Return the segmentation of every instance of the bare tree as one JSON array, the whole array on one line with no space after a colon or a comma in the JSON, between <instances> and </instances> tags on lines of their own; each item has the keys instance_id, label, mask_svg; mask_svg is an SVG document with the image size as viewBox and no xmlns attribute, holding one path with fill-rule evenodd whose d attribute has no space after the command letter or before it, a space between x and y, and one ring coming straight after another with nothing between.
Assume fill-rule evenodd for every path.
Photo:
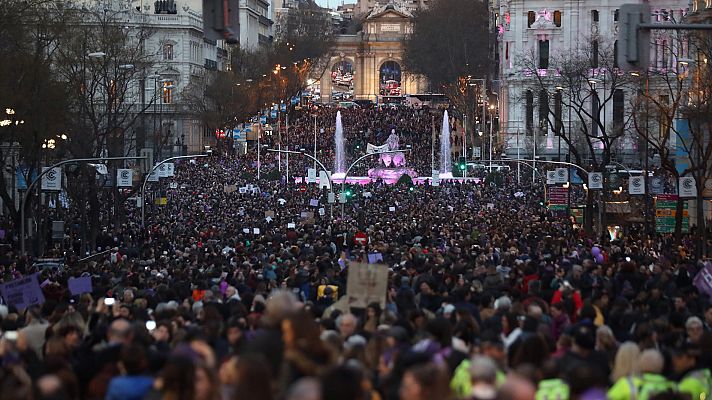
<instances>
[{"instance_id":1,"label":"bare tree","mask_svg":"<svg viewBox=\"0 0 712 400\"><path fill-rule=\"evenodd\" d=\"M695 178L697 191L696 240L697 245L696 252L698 257L706 254L707 250L703 194L706 179L712 175L712 146L710 146L710 124L712 120L712 106L710 102L711 83L712 74L707 61L712 55L712 41L709 34L691 34L684 32L677 32L674 39L667 42L672 44L664 47L661 53L668 55L661 60L655 60L657 64L644 73L633 73L639 76L639 85L638 96L633 99L633 121L635 129L645 144L659 156L660 167L674 179L676 186L680 177L689 176ZM684 198L678 197L674 235L678 244L681 240ZM694 59L687 59L688 43ZM677 65L670 65L671 60L678 60Z\"/></svg>"},{"instance_id":2,"label":"bare tree","mask_svg":"<svg viewBox=\"0 0 712 400\"><path fill-rule=\"evenodd\" d=\"M474 79L487 79L490 65L489 50L491 35L488 29L488 11L486 2L459 0L435 0L429 7L418 10L414 13L412 33L404 38L404 68L413 74L427 78L432 86L432 91L445 94L455 108L468 116L471 126L474 126L477 104L473 99L474 92L470 86Z\"/></svg>"},{"instance_id":3,"label":"bare tree","mask_svg":"<svg viewBox=\"0 0 712 400\"><path fill-rule=\"evenodd\" d=\"M531 52L523 56L520 63L522 73L531 76L530 84L526 87L539 102L541 129L545 131L551 130L567 145L573 162L591 172L596 171L603 172L604 179L601 194L599 223L601 227L599 234L605 230L605 217L606 191L608 176L606 168L614 158L620 143L626 135L630 123L625 117L622 121L606 116L606 110L614 107L614 97L630 87L631 77L620 72L615 64L614 46L597 36L581 44L574 49L567 49L566 54L556 54L550 59L545 60ZM594 192L589 189L585 217L587 231L591 231L593 219ZM532 125L527 129L537 130ZM580 173L583 180L587 178Z\"/></svg>"},{"instance_id":4,"label":"bare tree","mask_svg":"<svg viewBox=\"0 0 712 400\"><path fill-rule=\"evenodd\" d=\"M55 72L67 87L69 129L67 146L68 155L75 157L127 156L135 152L135 126L142 113L150 106L139 101L143 71L155 62L155 55L147 52L145 48L146 41L153 33L142 20L141 15L128 8L120 9L98 7L91 9L72 9L65 29L59 38L53 62ZM102 181L96 179L94 167L82 166L73 170L68 181L68 193L81 212L81 220L88 229L82 242L92 247L101 227L118 221L123 209L123 200L114 184L111 194L104 190ZM115 168L119 168L123 163L115 163L109 166L109 173L115 176Z\"/></svg>"},{"instance_id":5,"label":"bare tree","mask_svg":"<svg viewBox=\"0 0 712 400\"><path fill-rule=\"evenodd\" d=\"M58 140L65 131L67 121L66 108L67 104L65 87L52 72L51 65L58 38L65 26L66 10L54 8L55 3L45 0L32 0L21 2L10 0L0 0L0 57L3 61L0 65L0 91L2 95L0 126L0 163L11 168L9 180L0 179L0 197L13 220L19 222L18 210L15 205L15 167L20 166L19 171L27 183L36 175L42 160L53 155L47 145L49 141Z\"/></svg>"}]
</instances>

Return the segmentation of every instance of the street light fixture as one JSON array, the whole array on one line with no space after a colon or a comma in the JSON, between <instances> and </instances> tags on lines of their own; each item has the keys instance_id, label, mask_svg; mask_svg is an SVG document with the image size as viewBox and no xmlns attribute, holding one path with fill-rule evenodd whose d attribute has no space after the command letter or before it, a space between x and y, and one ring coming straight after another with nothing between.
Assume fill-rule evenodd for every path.
<instances>
[{"instance_id":1,"label":"street light fixture","mask_svg":"<svg viewBox=\"0 0 712 400\"><path fill-rule=\"evenodd\" d=\"M106 56L106 53L102 52L90 52L92 53L88 53L88 57L93 58L102 58Z\"/></svg>"}]
</instances>

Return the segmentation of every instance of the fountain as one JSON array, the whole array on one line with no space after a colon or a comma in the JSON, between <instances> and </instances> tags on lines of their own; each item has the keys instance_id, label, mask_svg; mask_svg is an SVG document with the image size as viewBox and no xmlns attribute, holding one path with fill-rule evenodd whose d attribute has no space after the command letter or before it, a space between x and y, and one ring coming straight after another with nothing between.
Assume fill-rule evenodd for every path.
<instances>
[{"instance_id":1,"label":"fountain","mask_svg":"<svg viewBox=\"0 0 712 400\"><path fill-rule=\"evenodd\" d=\"M336 116L335 129L335 158L334 173L332 174L332 178L337 177L344 177L346 170L345 162L344 143L343 128L342 119L340 111L338 111Z\"/></svg>"},{"instance_id":2,"label":"fountain","mask_svg":"<svg viewBox=\"0 0 712 400\"><path fill-rule=\"evenodd\" d=\"M379 146L367 145L377 153L386 150L395 152L380 154L379 159L379 165L368 170L368 177L371 179L382 179L389 183L394 183L403 175L408 175L414 179L418 176L414 169L406 166L406 160L405 153L400 149L399 142L399 137L393 128L390 135L387 139L386 144Z\"/></svg>"},{"instance_id":3,"label":"fountain","mask_svg":"<svg viewBox=\"0 0 712 400\"><path fill-rule=\"evenodd\" d=\"M440 178L452 178L451 150L449 121L447 109L445 110L443 116L443 120L441 133L440 154Z\"/></svg>"}]
</instances>

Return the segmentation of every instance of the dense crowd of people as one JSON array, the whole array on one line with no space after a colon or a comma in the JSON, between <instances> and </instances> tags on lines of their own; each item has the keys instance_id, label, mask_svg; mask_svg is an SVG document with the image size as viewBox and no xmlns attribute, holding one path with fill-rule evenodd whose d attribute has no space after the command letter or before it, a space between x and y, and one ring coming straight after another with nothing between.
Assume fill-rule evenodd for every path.
<instances>
[{"instance_id":1,"label":"dense crowd of people","mask_svg":"<svg viewBox=\"0 0 712 400\"><path fill-rule=\"evenodd\" d=\"M278 124L272 123L272 133L265 141L270 147L277 148L280 141L284 149L297 150L304 149L308 154L313 155L315 139L315 116L316 118L316 147L317 158L328 168L334 167L335 147L334 136L337 111L341 113L342 118L347 164L366 153L367 144L383 145L390 134L394 133L399 136L401 149L407 150L406 165L414 169L419 176L431 176L433 152L436 166L439 159L440 148L432 148L432 135L434 129L437 139L441 136L442 112L431 113L428 108L418 109L406 107L382 106L369 108L335 108L323 107L292 113L289 121L282 117ZM297 176L303 176L312 165L312 161L304 158L291 157L289 166ZM456 119L452 119L451 140L455 152L461 144L462 132L458 130ZM376 161L356 166L354 170L357 176L366 176L368 169L378 165ZM278 134L277 125L281 127L282 135ZM283 164L286 168L286 157L282 156Z\"/></svg>"},{"instance_id":2,"label":"dense crowd of people","mask_svg":"<svg viewBox=\"0 0 712 400\"><path fill-rule=\"evenodd\" d=\"M694 243L686 239L678 247L670 236L627 233L615 239L589 236L565 216L552 214L543 206L540 185L519 186L504 178L501 183L444 181L438 185L390 185L380 181L348 188L353 193L344 206L328 203L328 188L254 179L255 154L240 156L218 150L210 157L178 163L172 186L162 180L154 192L166 193L166 204L148 207L146 227L140 226L140 209L130 207L126 222L107 226L97 240L99 256L79 262L80 243L67 239L64 266L42 269L10 247L0 248L0 269L3 283L36 273L45 301L25 308L0 304L0 399L328 400L533 399L704 399L711 394L712 302L692 281L706 264L692 256ZM392 122L403 135L430 135L431 115L409 116L400 111L343 112L344 124L360 128L347 134L381 143ZM388 268L384 294L361 309L348 306L360 293L347 293L349 271L375 260ZM297 120L293 140L313 141L313 125ZM68 288L70 278L90 278L91 287L74 296ZM421 167L430 170L430 147ZM399 124L398 119L421 121L412 125ZM331 120L333 111L324 111L323 120ZM331 146L322 136L321 151Z\"/></svg>"}]
</instances>

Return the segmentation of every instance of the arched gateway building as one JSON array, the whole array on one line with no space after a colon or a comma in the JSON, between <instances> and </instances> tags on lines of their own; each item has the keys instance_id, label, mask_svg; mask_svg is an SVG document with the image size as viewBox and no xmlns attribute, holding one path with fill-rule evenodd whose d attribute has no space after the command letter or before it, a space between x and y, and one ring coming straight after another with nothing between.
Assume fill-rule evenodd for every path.
<instances>
[{"instance_id":1,"label":"arched gateway building","mask_svg":"<svg viewBox=\"0 0 712 400\"><path fill-rule=\"evenodd\" d=\"M407 73L403 67L403 38L411 32L413 15L398 3L377 4L364 20L362 30L354 35L338 35L327 67L318 81L320 89L321 102L330 102L346 100L369 100L380 102L389 97L396 97L423 92L426 86L425 79Z\"/></svg>"}]
</instances>

